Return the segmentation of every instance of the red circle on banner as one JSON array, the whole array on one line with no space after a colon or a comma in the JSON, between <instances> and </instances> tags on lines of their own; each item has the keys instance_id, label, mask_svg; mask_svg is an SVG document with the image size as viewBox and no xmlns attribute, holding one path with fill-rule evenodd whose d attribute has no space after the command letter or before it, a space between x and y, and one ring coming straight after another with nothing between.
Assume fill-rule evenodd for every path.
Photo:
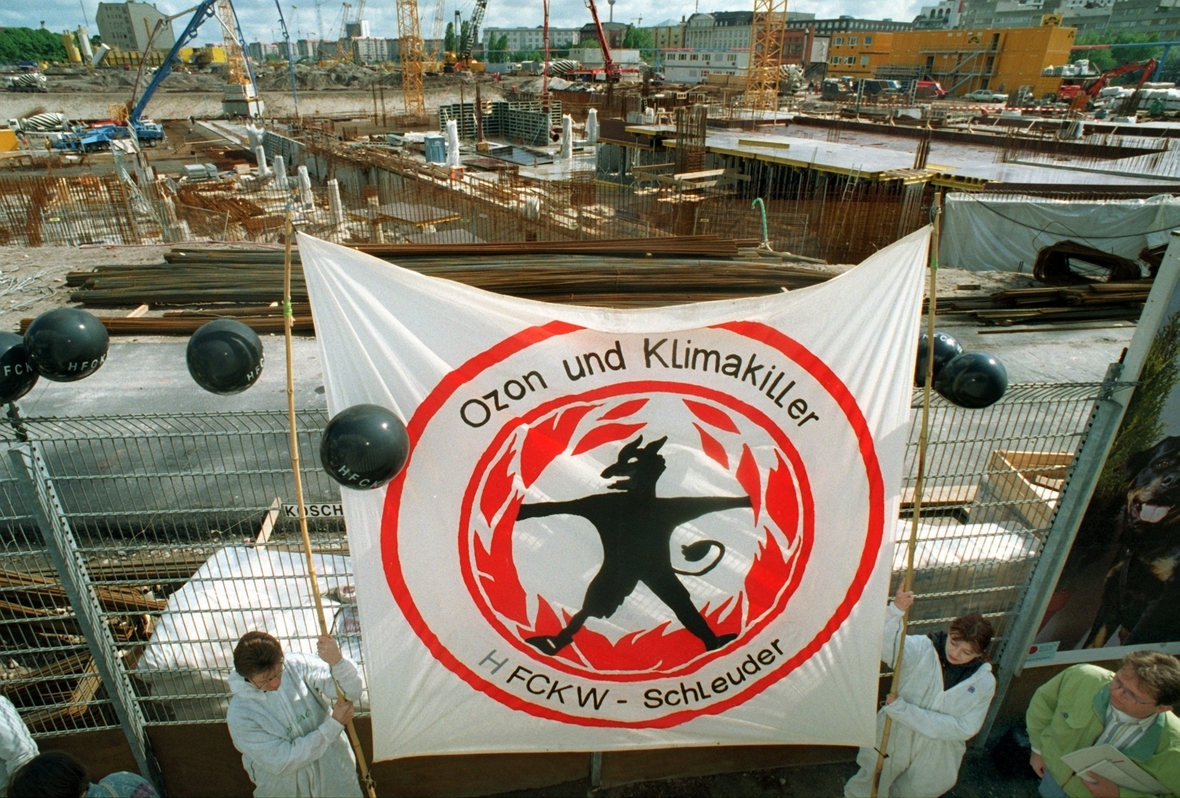
<instances>
[{"instance_id":1,"label":"red circle on banner","mask_svg":"<svg viewBox=\"0 0 1180 798\"><path fill-rule=\"evenodd\" d=\"M724 656L762 630L780 614L802 578L814 539L814 506L809 484L801 458L792 443L764 413L721 392L696 385L650 380L613 384L580 394L564 396L539 405L527 414L509 421L488 446L475 468L464 497L459 525L460 563L467 588L487 622L507 641L532 660L568 674L607 681L623 682L676 677L695 672L715 659ZM796 528L782 530L787 536L800 535L800 544L783 563L783 584L772 607L760 614L752 625L741 628L739 637L724 648L678 659L675 652L664 652L664 666L659 670L600 671L581 667L569 656L540 656L538 650L524 642L519 630L515 632L507 626L480 585L472 565L472 536L471 513L482 478L501 455L506 439L522 427L528 427L563 406L591 403L622 394L650 394L667 393L709 400L740 413L769 434L790 464L799 494ZM763 514L769 514L769 507L762 507Z\"/></svg>"},{"instance_id":2,"label":"red circle on banner","mask_svg":"<svg viewBox=\"0 0 1180 798\"><path fill-rule=\"evenodd\" d=\"M638 722L567 714L529 702L491 682L454 655L439 639L423 618L406 583L399 554L399 509L407 475L411 472L415 453L412 449L406 468L387 488L381 533L382 562L391 592L408 623L438 661L472 687L507 707L541 718L583 726L626 728L671 728L702 715L716 715L753 698L792 672L820 649L851 613L871 575L884 534L884 485L870 429L852 394L830 368L801 344L762 323L737 321L714 326L765 344L808 372L827 392L841 410L856 438L868 490L865 541L857 568L846 594L829 619L810 641L772 672L735 696L708 704L698 709L678 711ZM556 336L577 332L583 328L563 322L552 322L546 325L529 328L500 342L446 375L416 410L408 426L411 442L417 442L443 405L462 387L487 369L528 348Z\"/></svg>"}]
</instances>

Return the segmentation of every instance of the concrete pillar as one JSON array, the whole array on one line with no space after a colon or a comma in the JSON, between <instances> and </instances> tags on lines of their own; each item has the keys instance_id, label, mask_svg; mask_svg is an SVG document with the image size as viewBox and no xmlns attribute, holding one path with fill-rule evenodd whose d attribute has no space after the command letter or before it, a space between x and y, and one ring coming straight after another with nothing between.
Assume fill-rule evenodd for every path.
<instances>
[{"instance_id":1,"label":"concrete pillar","mask_svg":"<svg viewBox=\"0 0 1180 798\"><path fill-rule=\"evenodd\" d=\"M572 159L573 155L572 124L572 119L570 115L563 115L562 120L562 132L560 157L563 161Z\"/></svg>"},{"instance_id":2,"label":"concrete pillar","mask_svg":"<svg viewBox=\"0 0 1180 798\"><path fill-rule=\"evenodd\" d=\"M599 132L599 128L597 116L597 109L591 107L588 111L586 126L586 130L587 140L589 144L593 144L597 143Z\"/></svg>"},{"instance_id":3,"label":"concrete pillar","mask_svg":"<svg viewBox=\"0 0 1180 798\"><path fill-rule=\"evenodd\" d=\"M332 225L338 227L343 225L344 221L344 214L338 181L334 179L327 181L327 186L329 198L329 220Z\"/></svg>"},{"instance_id":4,"label":"concrete pillar","mask_svg":"<svg viewBox=\"0 0 1180 798\"><path fill-rule=\"evenodd\" d=\"M273 169L275 176L275 187L281 190L289 190L289 182L284 159L282 155L276 155L273 161Z\"/></svg>"},{"instance_id":5,"label":"concrete pillar","mask_svg":"<svg viewBox=\"0 0 1180 798\"><path fill-rule=\"evenodd\" d=\"M383 228L377 216L380 212L380 205L378 196L370 196L367 200L367 205L372 215L370 222L370 240L374 243L385 243Z\"/></svg>"},{"instance_id":6,"label":"concrete pillar","mask_svg":"<svg viewBox=\"0 0 1180 798\"><path fill-rule=\"evenodd\" d=\"M266 176L270 174L270 170L267 163L265 151L261 144L253 149L256 156L258 176Z\"/></svg>"},{"instance_id":7,"label":"concrete pillar","mask_svg":"<svg viewBox=\"0 0 1180 798\"><path fill-rule=\"evenodd\" d=\"M306 165L300 165L297 169L300 199L300 203L307 208L314 206L314 197L312 191L311 183L308 171Z\"/></svg>"},{"instance_id":8,"label":"concrete pillar","mask_svg":"<svg viewBox=\"0 0 1180 798\"><path fill-rule=\"evenodd\" d=\"M248 146L251 151L255 151L256 148L262 144L261 138L262 134L262 130L260 128L256 128L253 124L247 124L245 127L246 134L248 139Z\"/></svg>"},{"instance_id":9,"label":"concrete pillar","mask_svg":"<svg viewBox=\"0 0 1180 798\"><path fill-rule=\"evenodd\" d=\"M458 168L461 164L459 146L459 137L456 119L447 121L446 138L447 160L446 164L448 168Z\"/></svg>"}]
</instances>

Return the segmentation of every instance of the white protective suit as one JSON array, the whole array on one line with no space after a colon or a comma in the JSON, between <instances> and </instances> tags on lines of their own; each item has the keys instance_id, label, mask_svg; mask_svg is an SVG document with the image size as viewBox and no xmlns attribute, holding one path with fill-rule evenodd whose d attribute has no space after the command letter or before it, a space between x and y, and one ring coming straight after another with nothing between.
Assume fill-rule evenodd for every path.
<instances>
[{"instance_id":1,"label":"white protective suit","mask_svg":"<svg viewBox=\"0 0 1180 798\"><path fill-rule=\"evenodd\" d=\"M354 756L342 725L331 716L331 707L336 699L335 678L349 701L357 702L361 695L362 685L355 665L346 658L331 668L320 658L293 652L286 654L280 688L269 692L258 689L235 671L229 677L233 696L226 716L234 745L243 754L243 765L256 787L255 798L362 798Z\"/></svg>"},{"instance_id":2,"label":"white protective suit","mask_svg":"<svg viewBox=\"0 0 1180 798\"><path fill-rule=\"evenodd\" d=\"M880 743L886 714L893 718L887 754L879 786L879 795L915 798L936 798L955 786L966 742L980 730L995 691L995 681L989 664L985 663L969 678L944 691L941 664L933 643L927 636L907 635L898 698L878 712L877 739ZM854 798L865 798L870 795L878 754L874 748L861 748L857 758L861 770L845 785L845 795ZM888 608L881 660L892 666L901 629L902 611L892 605Z\"/></svg>"},{"instance_id":3,"label":"white protective suit","mask_svg":"<svg viewBox=\"0 0 1180 798\"><path fill-rule=\"evenodd\" d=\"M39 750L15 707L8 698L0 696L0 796L5 796L8 779L19 767L38 755Z\"/></svg>"}]
</instances>

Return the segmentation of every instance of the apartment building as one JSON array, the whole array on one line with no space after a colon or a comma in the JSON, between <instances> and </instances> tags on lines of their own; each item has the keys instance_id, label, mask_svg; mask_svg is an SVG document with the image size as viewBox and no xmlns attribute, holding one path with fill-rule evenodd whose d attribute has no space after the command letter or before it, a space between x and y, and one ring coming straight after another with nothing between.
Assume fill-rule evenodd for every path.
<instances>
[{"instance_id":1,"label":"apartment building","mask_svg":"<svg viewBox=\"0 0 1180 798\"><path fill-rule=\"evenodd\" d=\"M120 50L141 52L147 49L150 38L152 49L168 50L176 43L170 20L166 20L166 15L158 10L155 5L141 2L107 3L99 2L96 13L96 20L102 42ZM156 31L157 22L161 27Z\"/></svg>"},{"instance_id":2,"label":"apartment building","mask_svg":"<svg viewBox=\"0 0 1180 798\"><path fill-rule=\"evenodd\" d=\"M509 52L542 51L544 46L542 26L510 28L484 28L482 41L485 51L493 39L497 40L502 36L507 36L507 48ZM549 32L550 49L566 49L581 42L582 29L550 27Z\"/></svg>"}]
</instances>

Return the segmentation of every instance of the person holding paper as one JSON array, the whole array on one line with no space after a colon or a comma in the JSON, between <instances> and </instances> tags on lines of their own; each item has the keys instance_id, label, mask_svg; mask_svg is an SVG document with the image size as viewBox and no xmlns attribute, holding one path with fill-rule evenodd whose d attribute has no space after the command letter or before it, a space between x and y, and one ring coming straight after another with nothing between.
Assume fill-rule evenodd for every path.
<instances>
[{"instance_id":1,"label":"person holding paper","mask_svg":"<svg viewBox=\"0 0 1180 798\"><path fill-rule=\"evenodd\" d=\"M346 725L354 716L353 702L361 697L362 686L356 666L344 657L334 638L323 634L316 643L319 659L294 652L285 655L278 640L265 632L246 632L233 651L234 670L229 679L233 694L226 719L233 743L242 754L243 765L256 786L254 798L274 797L299 798L317 797L362 798L357 776L355 758L345 734ZM346 699L337 699L338 684Z\"/></svg>"},{"instance_id":2,"label":"person holding paper","mask_svg":"<svg viewBox=\"0 0 1180 798\"><path fill-rule=\"evenodd\" d=\"M1040 795L1048 797L1074 796L1078 798L1151 795L1156 794L1180 795L1180 719L1171 713L1180 696L1180 660L1161 652L1139 651L1126 654L1117 673L1089 664L1075 665L1063 671L1036 691L1025 716L1033 750L1029 764L1041 779ZM1124 781L1124 786L1087 768L1080 776L1062 758L1094 746L1111 746L1131 761L1114 763L1125 777L1106 767L1099 769ZM1143 788L1145 782L1132 776L1140 769L1165 790L1151 792L1126 785L1137 782Z\"/></svg>"},{"instance_id":3,"label":"person holding paper","mask_svg":"<svg viewBox=\"0 0 1180 798\"><path fill-rule=\"evenodd\" d=\"M936 798L951 789L956 783L967 740L979 732L995 691L995 678L984 656L994 633L992 624L976 612L952 620L948 632L906 636L898 694L888 696L878 717L877 742L879 747L886 715L893 719L878 795L915 798ZM897 654L903 613L914 603L914 593L899 589L887 613L881 659L892 667ZM871 795L872 782L878 756L876 748L861 748L856 761L862 769L845 785L844 796L866 798Z\"/></svg>"}]
</instances>

